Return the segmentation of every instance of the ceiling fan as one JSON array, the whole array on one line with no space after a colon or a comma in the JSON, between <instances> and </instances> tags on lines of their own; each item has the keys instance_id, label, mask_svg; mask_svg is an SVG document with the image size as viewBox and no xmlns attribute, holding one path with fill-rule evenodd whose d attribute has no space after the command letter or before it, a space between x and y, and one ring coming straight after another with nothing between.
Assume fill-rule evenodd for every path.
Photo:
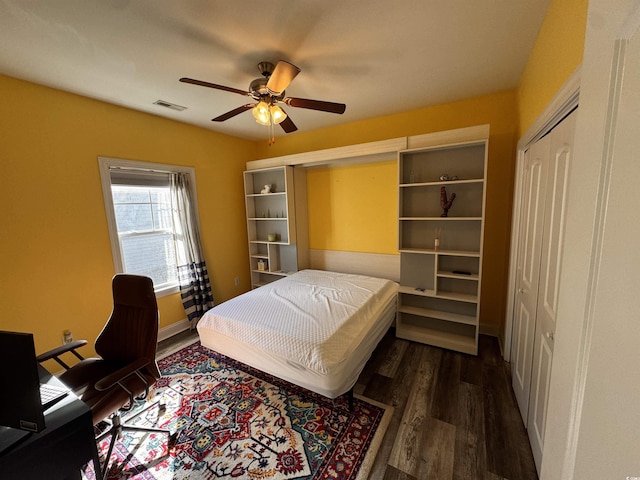
<instances>
[{"instance_id":1,"label":"ceiling fan","mask_svg":"<svg viewBox=\"0 0 640 480\"><path fill-rule=\"evenodd\" d=\"M294 132L298 129L291 119L278 104L282 103L292 107L302 108L340 114L344 113L346 108L345 104L285 96L285 90L300 72L300 68L288 62L280 60L275 66L269 62L260 62L257 67L263 76L252 81L247 91L190 78L180 78L181 82L217 89L251 97L258 103L248 103L212 119L212 121L221 122L229 119L247 110L251 109L254 117L258 123L269 126L272 130L274 124L279 124L286 133ZM275 140L271 129L270 144Z\"/></svg>"}]
</instances>

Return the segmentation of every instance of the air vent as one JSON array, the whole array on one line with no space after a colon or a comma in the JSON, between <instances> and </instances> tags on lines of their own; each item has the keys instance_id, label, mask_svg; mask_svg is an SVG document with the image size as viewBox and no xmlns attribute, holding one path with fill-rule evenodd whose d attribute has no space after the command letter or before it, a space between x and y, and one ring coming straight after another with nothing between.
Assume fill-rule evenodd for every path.
<instances>
[{"instance_id":1,"label":"air vent","mask_svg":"<svg viewBox=\"0 0 640 480\"><path fill-rule=\"evenodd\" d=\"M157 105L177 111L182 111L188 108L186 107L175 104L162 100L158 100L153 103Z\"/></svg>"}]
</instances>

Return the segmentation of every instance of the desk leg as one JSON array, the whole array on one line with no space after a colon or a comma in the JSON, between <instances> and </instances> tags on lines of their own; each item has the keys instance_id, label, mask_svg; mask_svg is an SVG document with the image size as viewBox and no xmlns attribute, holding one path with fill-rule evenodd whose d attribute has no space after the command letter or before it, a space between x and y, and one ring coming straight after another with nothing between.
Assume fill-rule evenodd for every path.
<instances>
[{"instance_id":1,"label":"desk leg","mask_svg":"<svg viewBox=\"0 0 640 480\"><path fill-rule=\"evenodd\" d=\"M97 449L97 444L93 454L93 461L95 476L96 480L103 480L102 473L101 463L100 462Z\"/></svg>"}]
</instances>

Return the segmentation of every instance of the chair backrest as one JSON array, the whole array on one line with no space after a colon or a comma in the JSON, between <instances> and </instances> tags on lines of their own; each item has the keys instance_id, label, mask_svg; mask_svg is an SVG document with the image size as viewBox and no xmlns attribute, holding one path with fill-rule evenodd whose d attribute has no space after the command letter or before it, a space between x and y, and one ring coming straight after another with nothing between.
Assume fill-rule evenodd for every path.
<instances>
[{"instance_id":1,"label":"chair backrest","mask_svg":"<svg viewBox=\"0 0 640 480\"><path fill-rule=\"evenodd\" d=\"M96 352L106 361L124 365L142 357L151 361L147 371L156 378L161 377L155 359L157 349L158 329L158 309L152 280L148 277L128 274L118 274L113 278L112 285L114 306L110 318L96 340L95 345Z\"/></svg>"}]
</instances>

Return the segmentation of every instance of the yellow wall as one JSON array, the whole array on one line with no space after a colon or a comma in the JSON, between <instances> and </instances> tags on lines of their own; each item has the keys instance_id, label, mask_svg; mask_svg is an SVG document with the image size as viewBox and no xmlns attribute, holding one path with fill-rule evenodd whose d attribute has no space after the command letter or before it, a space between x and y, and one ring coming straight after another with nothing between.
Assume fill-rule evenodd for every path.
<instances>
[{"instance_id":1,"label":"yellow wall","mask_svg":"<svg viewBox=\"0 0 640 480\"><path fill-rule=\"evenodd\" d=\"M397 254L397 184L397 166L395 161L336 168L310 169L307 174L309 221L309 247L315 249Z\"/></svg>"},{"instance_id":2,"label":"yellow wall","mask_svg":"<svg viewBox=\"0 0 640 480\"><path fill-rule=\"evenodd\" d=\"M508 268L510 225L517 123L515 91L509 91L374 119L311 132L301 132L288 137L279 138L271 148L264 141L256 145L258 151L256 158L264 158L419 134L428 133L489 123L491 128L487 188L484 273L480 317L482 325L491 327L497 333L502 327L506 302L506 279ZM397 175L395 161L372 164L312 169L307 173L309 208L309 239L311 248L345 251L397 254Z\"/></svg>"},{"instance_id":3,"label":"yellow wall","mask_svg":"<svg viewBox=\"0 0 640 480\"><path fill-rule=\"evenodd\" d=\"M573 72L578 68L582 61L588 4L588 0L552 0L520 81L518 92L519 114L519 137L523 134L543 112L546 107Z\"/></svg>"},{"instance_id":4,"label":"yellow wall","mask_svg":"<svg viewBox=\"0 0 640 480\"><path fill-rule=\"evenodd\" d=\"M0 268L0 329L34 332L37 352L41 352L60 344L63 329L71 329L75 337L93 341L109 315L112 305L110 280L114 271L97 159L102 156L195 167L202 236L216 302L224 300L249 289L248 260L242 191L242 172L253 146L248 142L191 126L3 76L0 76L0 133L1 185ZM186 317L177 294L159 299L160 326L164 327ZM234 286L234 277L241 277L241 286Z\"/></svg>"},{"instance_id":5,"label":"yellow wall","mask_svg":"<svg viewBox=\"0 0 640 480\"><path fill-rule=\"evenodd\" d=\"M518 89L326 129L279 138L273 147L266 147L266 142L249 142L14 79L0 75L0 133L2 224L0 231L0 303L3 307L0 328L34 332L39 353L60 343L62 330L70 328L76 338L94 339L111 309L110 279L114 272L97 162L99 156L192 166L196 169L198 197L204 246L217 303L249 289L249 282L241 172L245 161L489 123L491 127L487 192L485 255L481 323L503 329L516 137L533 123L582 59L588 0L553 0L524 71ZM395 161L374 164L310 170L308 175L310 240L311 248L382 253L397 253L397 205ZM162 328L185 317L176 295L159 299ZM240 277L242 285L234 287L233 278Z\"/></svg>"}]
</instances>

